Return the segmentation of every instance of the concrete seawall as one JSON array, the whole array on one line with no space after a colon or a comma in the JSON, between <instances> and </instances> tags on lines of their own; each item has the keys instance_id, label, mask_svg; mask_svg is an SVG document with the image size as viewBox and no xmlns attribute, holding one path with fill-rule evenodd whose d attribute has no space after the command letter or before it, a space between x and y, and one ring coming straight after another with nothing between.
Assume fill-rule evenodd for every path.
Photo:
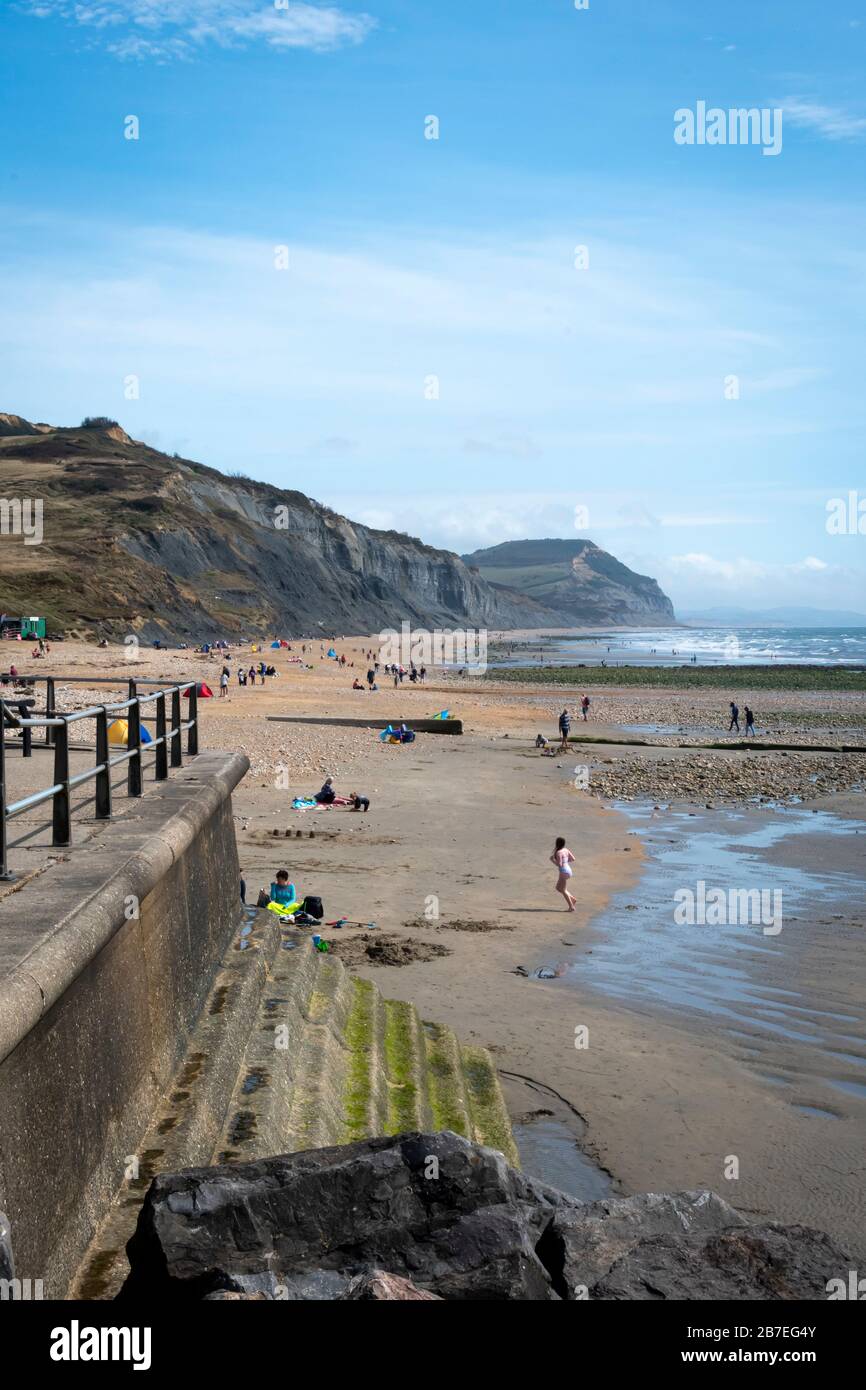
<instances>
[{"instance_id":1,"label":"concrete seawall","mask_svg":"<svg viewBox=\"0 0 866 1390\"><path fill-rule=\"evenodd\" d=\"M46 1296L62 1296L106 1210L123 1183L129 1163L183 1059L228 944L239 923L238 864L230 796L249 766L241 755L205 753L173 779L149 791L133 809L89 843L4 900L0 928L0 1208L10 1219L18 1277L44 1280Z\"/></svg>"}]
</instances>

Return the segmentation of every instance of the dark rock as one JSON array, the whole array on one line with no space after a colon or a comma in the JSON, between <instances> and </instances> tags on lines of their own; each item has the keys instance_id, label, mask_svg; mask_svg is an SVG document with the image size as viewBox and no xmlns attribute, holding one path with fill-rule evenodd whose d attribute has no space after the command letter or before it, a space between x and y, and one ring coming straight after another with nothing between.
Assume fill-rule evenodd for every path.
<instances>
[{"instance_id":1,"label":"dark rock","mask_svg":"<svg viewBox=\"0 0 866 1390\"><path fill-rule=\"evenodd\" d=\"M303 1152L237 1165L159 1175L151 1185L128 1249L131 1271L121 1297L185 1296L199 1298L218 1288L236 1286L241 1276L266 1276L298 1298L297 1281L318 1275L362 1272L372 1266L412 1279L418 1286L454 1298L557 1298L535 1248L556 1209L578 1206L576 1200L540 1185L509 1167L502 1154L447 1132L432 1135L410 1134Z\"/></svg>"},{"instance_id":2,"label":"dark rock","mask_svg":"<svg viewBox=\"0 0 866 1390\"><path fill-rule=\"evenodd\" d=\"M379 1270L373 1270L368 1273L357 1276L352 1280L342 1299L346 1301L441 1301L437 1295L417 1288L410 1280Z\"/></svg>"},{"instance_id":3,"label":"dark rock","mask_svg":"<svg viewBox=\"0 0 866 1390\"><path fill-rule=\"evenodd\" d=\"M11 1242L11 1232L10 1223L4 1213L0 1211L0 1279L10 1280L14 1279L14 1261Z\"/></svg>"},{"instance_id":4,"label":"dark rock","mask_svg":"<svg viewBox=\"0 0 866 1390\"><path fill-rule=\"evenodd\" d=\"M670 1195L646 1194L626 1199L606 1199L575 1210L557 1212L548 1228L540 1254L550 1271L561 1297L613 1300L746 1300L813 1299L826 1297L826 1282L851 1261L824 1233L797 1226L751 1225L723 1200L708 1192L689 1192Z\"/></svg>"},{"instance_id":5,"label":"dark rock","mask_svg":"<svg viewBox=\"0 0 866 1390\"><path fill-rule=\"evenodd\" d=\"M407 1301L415 1299L537 1301L577 1300L812 1299L825 1297L827 1281L852 1266L851 1259L825 1234L799 1226L753 1225L719 1197L707 1191L608 1199L586 1205L510 1169L502 1155L448 1132L380 1138L242 1164L159 1175L151 1184L128 1250L131 1268L121 1299L229 1297L290 1300Z\"/></svg>"},{"instance_id":6,"label":"dark rock","mask_svg":"<svg viewBox=\"0 0 866 1390\"><path fill-rule=\"evenodd\" d=\"M264 1292L246 1293L230 1290L219 1290L205 1295L205 1301L268 1301L268 1297Z\"/></svg>"}]
</instances>

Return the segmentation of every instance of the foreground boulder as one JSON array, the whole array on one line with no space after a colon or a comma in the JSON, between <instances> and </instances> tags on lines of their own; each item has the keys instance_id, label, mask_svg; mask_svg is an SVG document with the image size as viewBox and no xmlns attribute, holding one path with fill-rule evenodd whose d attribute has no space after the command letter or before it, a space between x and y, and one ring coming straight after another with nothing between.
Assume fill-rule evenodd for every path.
<instances>
[{"instance_id":1,"label":"foreground boulder","mask_svg":"<svg viewBox=\"0 0 866 1390\"><path fill-rule=\"evenodd\" d=\"M825 1235L802 1227L752 1226L722 1199L706 1192L615 1198L588 1204L537 1183L511 1168L500 1153L448 1132L380 1138L234 1165L159 1175L151 1185L127 1251L131 1268L121 1299L201 1298L224 1292L282 1300L399 1301L420 1299L552 1301L582 1299L781 1299L826 1297L826 1282L850 1266L849 1258Z\"/></svg>"},{"instance_id":2,"label":"foreground boulder","mask_svg":"<svg viewBox=\"0 0 866 1390\"><path fill-rule=\"evenodd\" d=\"M555 1214L544 1236L544 1259L556 1273L555 1284L563 1297L614 1300L762 1300L826 1298L826 1285L835 1270L848 1267L848 1258L826 1234L800 1226L785 1227L775 1224L750 1225L721 1199L708 1191L607 1199Z\"/></svg>"}]
</instances>

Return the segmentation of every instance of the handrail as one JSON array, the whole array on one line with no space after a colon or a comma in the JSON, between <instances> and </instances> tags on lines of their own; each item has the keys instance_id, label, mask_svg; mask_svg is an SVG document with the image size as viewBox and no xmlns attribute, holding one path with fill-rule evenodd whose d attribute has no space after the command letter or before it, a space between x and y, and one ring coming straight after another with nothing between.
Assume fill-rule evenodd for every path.
<instances>
[{"instance_id":1,"label":"handrail","mask_svg":"<svg viewBox=\"0 0 866 1390\"><path fill-rule=\"evenodd\" d=\"M8 708L0 686L0 881L11 881L7 856L7 821L51 799L52 803L52 845L62 847L71 844L71 791L94 779L95 819L108 820L112 817L111 769L127 763L127 790L130 797L143 795L143 753L154 752L154 779L161 782L169 777L169 769L183 766L182 734L187 732L187 755L193 757L198 753L197 683L191 680L169 685L159 680L112 677L83 677L67 678L84 684L128 682L128 698L64 714L56 710L55 682L62 678L40 674L36 676L18 675L14 679L27 682L46 681L46 714L23 717ZM22 756L31 758L33 746L54 749L53 785L12 803L7 803L5 770L6 754L5 733L8 719L9 727L22 730ZM96 720L96 765L72 776L69 766L69 726L86 719ZM128 731L126 751L111 755L108 734L109 717L126 711ZM147 744L141 741L142 706L155 702L156 732ZM181 696L186 692L189 698L189 719L181 719ZM32 729L45 728L45 742L33 745ZM138 684L160 687L147 693L138 693ZM170 723L166 711L166 697L170 698ZM15 698L7 704L17 705Z\"/></svg>"}]
</instances>

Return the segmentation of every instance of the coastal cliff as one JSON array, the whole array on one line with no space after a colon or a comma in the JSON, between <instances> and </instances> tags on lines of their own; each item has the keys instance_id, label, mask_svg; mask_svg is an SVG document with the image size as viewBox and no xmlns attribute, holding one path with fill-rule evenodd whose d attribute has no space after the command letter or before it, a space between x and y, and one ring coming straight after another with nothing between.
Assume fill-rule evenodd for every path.
<instances>
[{"instance_id":1,"label":"coastal cliff","mask_svg":"<svg viewBox=\"0 0 866 1390\"><path fill-rule=\"evenodd\" d=\"M304 495L163 453L130 438L116 422L98 417L75 429L33 424L14 414L0 416L0 495L29 499L39 510L39 537L5 533L0 551L0 606L7 612L46 614L50 628L88 636L137 634L144 639L193 640L238 635L370 632L407 622L422 627L539 628L597 622L649 622L672 616L670 605L652 580L645 580L587 542L539 542L535 545L567 547L574 553L561 579L534 592L495 563L476 569L456 555L394 531L383 532L358 524ZM495 556L508 546L478 555Z\"/></svg>"}]
</instances>

